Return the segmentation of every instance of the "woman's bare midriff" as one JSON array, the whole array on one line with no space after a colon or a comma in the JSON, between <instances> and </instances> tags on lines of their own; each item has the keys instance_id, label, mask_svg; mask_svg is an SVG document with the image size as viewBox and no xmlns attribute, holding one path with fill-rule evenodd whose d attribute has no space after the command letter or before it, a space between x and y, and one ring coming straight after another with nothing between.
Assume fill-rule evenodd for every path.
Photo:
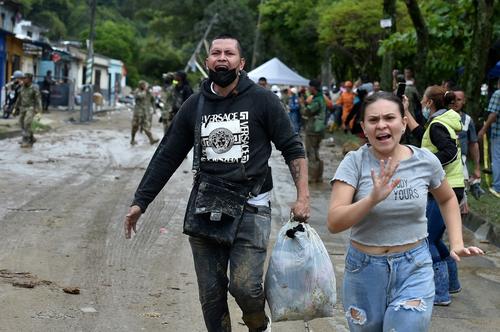
<instances>
[{"instance_id":1,"label":"woman's bare midriff","mask_svg":"<svg viewBox=\"0 0 500 332\"><path fill-rule=\"evenodd\" d=\"M423 241L421 240L408 244L393 246L368 246L357 242L351 239L352 246L358 250L366 254L373 255L382 255L398 253L404 252L416 247Z\"/></svg>"}]
</instances>

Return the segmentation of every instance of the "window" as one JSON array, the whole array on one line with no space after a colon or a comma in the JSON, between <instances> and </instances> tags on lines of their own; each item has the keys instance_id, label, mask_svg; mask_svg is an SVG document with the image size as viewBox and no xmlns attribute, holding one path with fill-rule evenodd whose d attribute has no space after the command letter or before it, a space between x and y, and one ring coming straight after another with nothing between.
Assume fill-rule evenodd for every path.
<instances>
[{"instance_id":1,"label":"window","mask_svg":"<svg viewBox=\"0 0 500 332\"><path fill-rule=\"evenodd\" d=\"M13 55L12 58L12 72L16 71L21 69L21 57L17 55Z\"/></svg>"}]
</instances>

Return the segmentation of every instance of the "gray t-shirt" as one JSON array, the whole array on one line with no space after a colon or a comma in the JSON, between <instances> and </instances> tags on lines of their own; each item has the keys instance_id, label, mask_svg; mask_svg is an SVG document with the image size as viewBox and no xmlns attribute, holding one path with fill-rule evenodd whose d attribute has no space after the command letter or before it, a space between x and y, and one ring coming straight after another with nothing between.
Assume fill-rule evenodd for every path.
<instances>
[{"instance_id":1,"label":"gray t-shirt","mask_svg":"<svg viewBox=\"0 0 500 332\"><path fill-rule=\"evenodd\" d=\"M372 246L392 246L412 243L427 237L427 219L425 215L428 190L438 188L445 177L444 171L437 157L427 149L407 145L413 152L412 156L408 159L401 161L393 179L400 178L401 182L387 198L373 207L365 217L351 228L351 239L362 244ZM380 162L373 154L369 145L364 145L357 150L349 152L341 162L332 181L339 180L345 182L356 189L353 202L357 202L371 193L373 186L371 175L372 167L378 175L380 168Z\"/></svg>"}]
</instances>

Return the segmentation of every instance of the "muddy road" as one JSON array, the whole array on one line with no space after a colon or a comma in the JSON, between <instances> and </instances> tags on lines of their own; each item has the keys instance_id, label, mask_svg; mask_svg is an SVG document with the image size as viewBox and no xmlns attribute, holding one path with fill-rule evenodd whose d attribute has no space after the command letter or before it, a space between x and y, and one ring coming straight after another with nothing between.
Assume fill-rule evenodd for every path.
<instances>
[{"instance_id":1,"label":"muddy road","mask_svg":"<svg viewBox=\"0 0 500 332\"><path fill-rule=\"evenodd\" d=\"M124 239L122 222L133 193L155 149L149 145L146 137L139 134L137 146L129 146L131 112L126 110L99 114L91 124L74 124L65 120L79 115L54 111L46 117L53 118L55 130L37 136L38 141L31 150L21 150L15 138L0 140L0 331L205 331L197 293L197 286L187 237L182 234L182 221L191 183L191 156L187 158L141 219L138 234L131 240ZM465 260L460 267L464 291L454 297L449 308L435 308L432 331L498 331L500 324L500 258L497 248L480 243L488 252L487 257ZM329 187L326 183L311 188L313 207L311 223L321 235L335 265L338 289L340 288L347 234L330 235L326 230L325 218L329 197ZM273 193L273 222L272 243L281 224L287 219L294 192L288 170L279 153L274 153L272 161L275 189ZM313 320L309 325L309 331L348 331L341 307L341 293L337 292L339 306L334 318ZM324 146L321 150L325 160L325 179L332 176L340 158L340 148ZM305 331L304 322L273 323L273 331ZM231 299L231 311L234 331L246 331L235 303ZM161 129L155 118L153 133L161 137ZM468 234L468 242L477 242Z\"/></svg>"}]
</instances>

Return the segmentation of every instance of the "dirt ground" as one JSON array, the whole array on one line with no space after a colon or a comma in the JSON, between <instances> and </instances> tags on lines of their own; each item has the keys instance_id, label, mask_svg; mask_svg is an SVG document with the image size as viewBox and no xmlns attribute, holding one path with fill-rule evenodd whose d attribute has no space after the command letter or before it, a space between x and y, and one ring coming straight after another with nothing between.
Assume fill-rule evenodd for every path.
<instances>
[{"instance_id":1,"label":"dirt ground","mask_svg":"<svg viewBox=\"0 0 500 332\"><path fill-rule=\"evenodd\" d=\"M51 114L56 128L48 133L37 135L38 141L31 150L22 150L14 137L0 141L0 331L205 331L197 293L197 287L189 244L182 232L182 221L191 183L191 155L187 158L164 189L141 218L138 234L131 240L124 239L122 222L134 192L155 149L144 135L139 134L137 146L129 146L131 111L123 110L96 115L95 120L87 125L61 121L78 117L78 113ZM489 252L485 258L467 259L460 265L463 290L448 308L435 308L431 331L498 331L500 304L500 255L497 248L484 243L479 243L467 233L468 242L478 244ZM330 189L326 180L332 176L341 157L339 148L324 145L321 152L325 162L325 183L311 187L313 208L310 222L320 234L331 256L337 278L338 304L335 317L312 320L306 328L303 322L273 323L273 331L348 331L342 309L340 291L348 232L332 235L327 232L325 224ZM273 193L273 221L272 244L281 225L288 218L290 205L294 199L294 190L288 170L279 153L274 153L271 163L275 186ZM231 298L232 331L245 331L239 310ZM155 117L154 134L161 137L161 128Z\"/></svg>"}]
</instances>

